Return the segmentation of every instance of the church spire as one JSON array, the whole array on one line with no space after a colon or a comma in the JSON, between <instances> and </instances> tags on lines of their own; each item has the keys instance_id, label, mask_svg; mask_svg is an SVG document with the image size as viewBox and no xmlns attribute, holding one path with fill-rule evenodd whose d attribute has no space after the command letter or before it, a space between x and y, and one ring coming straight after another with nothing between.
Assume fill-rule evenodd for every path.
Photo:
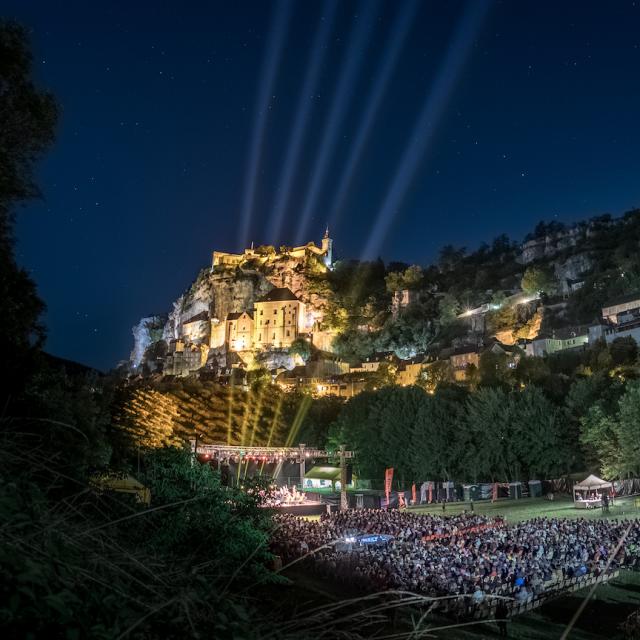
<instances>
[{"instance_id":1,"label":"church spire","mask_svg":"<svg viewBox=\"0 0 640 640\"><path fill-rule=\"evenodd\" d=\"M324 236L324 238L329 238L329 225L327 224L326 230Z\"/></svg>"}]
</instances>

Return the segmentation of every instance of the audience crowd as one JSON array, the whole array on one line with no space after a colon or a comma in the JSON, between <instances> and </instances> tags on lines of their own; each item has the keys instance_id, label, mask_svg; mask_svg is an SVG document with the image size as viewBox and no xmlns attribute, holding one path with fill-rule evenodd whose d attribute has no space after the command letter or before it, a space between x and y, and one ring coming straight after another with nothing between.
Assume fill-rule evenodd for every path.
<instances>
[{"instance_id":1,"label":"audience crowd","mask_svg":"<svg viewBox=\"0 0 640 640\"><path fill-rule=\"evenodd\" d=\"M640 520L602 520L539 518L512 524L470 513L451 516L416 515L398 510L347 510L322 517L318 522L284 514L275 515L277 526L273 539L273 550L287 562L308 554L306 561L309 567L329 577L350 583L362 590L402 589L431 596L465 595L477 605L496 595L510 597L523 603L567 579L591 574L596 576L622 567L640 569ZM359 545L357 539L358 534L389 534L394 538L384 545ZM615 547L631 526L618 552Z\"/></svg>"}]
</instances>

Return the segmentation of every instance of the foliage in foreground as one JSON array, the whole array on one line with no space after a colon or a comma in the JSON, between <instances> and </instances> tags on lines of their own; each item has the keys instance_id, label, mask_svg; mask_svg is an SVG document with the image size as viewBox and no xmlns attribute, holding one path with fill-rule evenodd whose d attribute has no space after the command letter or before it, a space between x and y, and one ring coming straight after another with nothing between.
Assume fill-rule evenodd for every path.
<instances>
[{"instance_id":1,"label":"foliage in foreground","mask_svg":"<svg viewBox=\"0 0 640 640\"><path fill-rule=\"evenodd\" d=\"M141 478L152 491L153 501L150 509L110 493L100 493L85 480L72 479L58 470L58 454L39 446L40 440L27 430L17 431L5 424L0 439L0 623L9 637L84 638L164 638L204 635L229 638L256 638L266 627L262 613L249 601L249 588L274 580L268 568L268 515L258 507L256 495L221 488L218 475L207 466L192 465L186 451L166 448L147 454Z\"/></svg>"}]
</instances>

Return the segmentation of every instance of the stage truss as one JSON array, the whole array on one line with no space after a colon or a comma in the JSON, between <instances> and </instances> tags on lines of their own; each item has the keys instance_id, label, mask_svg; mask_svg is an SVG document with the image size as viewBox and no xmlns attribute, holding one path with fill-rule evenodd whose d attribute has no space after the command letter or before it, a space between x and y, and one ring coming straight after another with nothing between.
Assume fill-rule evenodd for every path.
<instances>
[{"instance_id":1,"label":"stage truss","mask_svg":"<svg viewBox=\"0 0 640 640\"><path fill-rule=\"evenodd\" d=\"M218 444L203 444L195 440L190 440L191 450L194 456L209 459L239 463L245 462L282 463L288 460L296 461L300 466L300 477L302 482L305 475L306 460L330 458L338 458L340 463L341 477L341 509L348 508L346 489L346 482L347 474L346 461L355 457L354 452L346 450L344 445L334 452L324 449L308 448L305 444L301 444L297 447L259 447L237 446Z\"/></svg>"}]
</instances>

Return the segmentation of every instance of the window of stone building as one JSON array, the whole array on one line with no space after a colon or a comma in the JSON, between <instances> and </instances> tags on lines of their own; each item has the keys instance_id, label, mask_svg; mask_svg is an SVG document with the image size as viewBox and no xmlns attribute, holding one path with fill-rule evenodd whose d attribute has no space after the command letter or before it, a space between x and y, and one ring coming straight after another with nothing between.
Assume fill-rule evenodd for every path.
<instances>
[{"instance_id":1,"label":"window of stone building","mask_svg":"<svg viewBox=\"0 0 640 640\"><path fill-rule=\"evenodd\" d=\"M276 335L277 334L273 333L272 339L275 340L276 336Z\"/></svg>"},{"instance_id":2,"label":"window of stone building","mask_svg":"<svg viewBox=\"0 0 640 640\"><path fill-rule=\"evenodd\" d=\"M290 332L288 329L286 332L286 336L289 337L290 337Z\"/></svg>"},{"instance_id":3,"label":"window of stone building","mask_svg":"<svg viewBox=\"0 0 640 640\"><path fill-rule=\"evenodd\" d=\"M276 315L277 313L277 309L274 309L273 314Z\"/></svg>"}]
</instances>

